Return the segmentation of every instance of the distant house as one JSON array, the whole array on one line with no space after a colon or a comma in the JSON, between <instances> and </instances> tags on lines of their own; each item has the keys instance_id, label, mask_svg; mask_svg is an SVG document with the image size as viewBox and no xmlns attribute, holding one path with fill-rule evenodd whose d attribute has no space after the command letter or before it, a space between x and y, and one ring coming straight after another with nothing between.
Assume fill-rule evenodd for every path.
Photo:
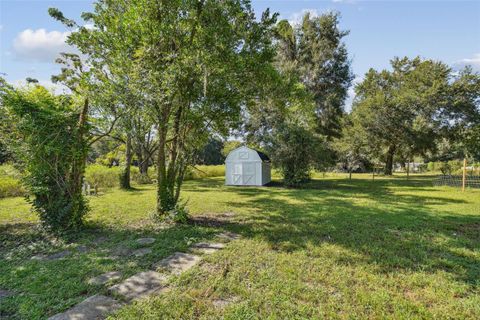
<instances>
[{"instance_id":1,"label":"distant house","mask_svg":"<svg viewBox=\"0 0 480 320\"><path fill-rule=\"evenodd\" d=\"M267 184L271 181L271 165L269 157L262 152L243 146L230 152L226 158L225 179L226 185L260 186Z\"/></svg>"},{"instance_id":2,"label":"distant house","mask_svg":"<svg viewBox=\"0 0 480 320\"><path fill-rule=\"evenodd\" d=\"M405 163L405 167L401 167L403 166L399 163L396 163L394 166L394 171L397 172L405 172L407 168L408 165L409 167L410 172L421 172L423 168L426 165L423 163L411 162L409 163Z\"/></svg>"}]
</instances>

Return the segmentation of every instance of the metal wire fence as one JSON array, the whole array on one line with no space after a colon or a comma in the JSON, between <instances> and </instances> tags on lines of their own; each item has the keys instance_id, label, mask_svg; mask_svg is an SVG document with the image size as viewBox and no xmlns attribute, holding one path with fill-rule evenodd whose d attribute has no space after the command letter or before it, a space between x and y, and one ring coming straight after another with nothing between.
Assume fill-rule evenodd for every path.
<instances>
[{"instance_id":1,"label":"metal wire fence","mask_svg":"<svg viewBox=\"0 0 480 320\"><path fill-rule=\"evenodd\" d=\"M441 175L436 177L433 181L433 185L436 186L449 186L462 188L462 175ZM480 176L474 175L466 175L465 186L465 187L470 188L480 188Z\"/></svg>"}]
</instances>

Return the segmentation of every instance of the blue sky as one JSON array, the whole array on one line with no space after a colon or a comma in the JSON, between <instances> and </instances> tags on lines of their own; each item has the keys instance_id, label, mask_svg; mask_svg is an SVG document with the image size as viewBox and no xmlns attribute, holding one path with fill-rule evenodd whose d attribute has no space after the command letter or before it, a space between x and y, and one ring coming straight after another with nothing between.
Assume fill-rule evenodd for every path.
<instances>
[{"instance_id":1,"label":"blue sky","mask_svg":"<svg viewBox=\"0 0 480 320\"><path fill-rule=\"evenodd\" d=\"M278 12L281 18L298 21L304 12L308 11L314 14L321 14L329 10L339 11L342 15L341 28L350 30L350 34L345 39L352 62L353 71L358 81L369 68L381 69L388 67L389 60L395 56L419 56L440 60L456 68L469 64L476 70L480 72L480 1L359 1L355 0L299 1L279 0L273 1L253 0L252 4L257 14L269 7L274 12ZM49 86L51 74L57 74L60 67L53 62L58 52L68 50L63 42L69 32L62 25L49 17L47 11L48 7L56 7L62 10L67 17L79 20L81 12L92 10L92 0L67 0L59 1L37 0L0 0L0 70L10 82L19 83L27 77L32 77Z\"/></svg>"}]
</instances>

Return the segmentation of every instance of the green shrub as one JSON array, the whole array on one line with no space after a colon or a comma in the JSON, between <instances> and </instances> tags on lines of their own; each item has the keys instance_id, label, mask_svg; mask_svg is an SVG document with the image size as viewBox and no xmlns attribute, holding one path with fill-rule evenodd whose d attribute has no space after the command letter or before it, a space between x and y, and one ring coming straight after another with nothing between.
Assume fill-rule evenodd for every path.
<instances>
[{"instance_id":1,"label":"green shrub","mask_svg":"<svg viewBox=\"0 0 480 320\"><path fill-rule=\"evenodd\" d=\"M4 164L0 166L0 198L11 197L22 196L26 195L26 191L21 182L21 176L20 172L11 165Z\"/></svg>"},{"instance_id":2,"label":"green shrub","mask_svg":"<svg viewBox=\"0 0 480 320\"><path fill-rule=\"evenodd\" d=\"M3 175L2 176L0 172L0 198L11 197L23 196L27 193L26 192L20 181L20 180L7 176Z\"/></svg>"},{"instance_id":3,"label":"green shrub","mask_svg":"<svg viewBox=\"0 0 480 320\"><path fill-rule=\"evenodd\" d=\"M209 177L217 177L224 176L225 174L225 166L223 165L198 165L200 166L196 166L193 168L189 168L186 173L185 176L184 180L192 180L204 178Z\"/></svg>"},{"instance_id":4,"label":"green shrub","mask_svg":"<svg viewBox=\"0 0 480 320\"><path fill-rule=\"evenodd\" d=\"M149 168L148 173L148 175L141 175L138 167L133 167L132 165L131 172L131 179L137 183L140 184L151 184L156 177L157 173L154 167Z\"/></svg>"},{"instance_id":5,"label":"green shrub","mask_svg":"<svg viewBox=\"0 0 480 320\"><path fill-rule=\"evenodd\" d=\"M1 125L8 123L7 129L10 133L8 142L12 149L18 162L22 167L24 174L22 181L32 196L28 199L44 225L54 232L70 229L79 229L83 224L83 219L88 210L88 205L81 191L81 178L84 172L84 166L88 148L85 136L86 127L84 121L79 121L82 117L78 105L72 96L55 96L43 87L37 85L28 87L24 89L16 89L7 85L0 78L0 105L5 119Z\"/></svg>"},{"instance_id":6,"label":"green shrub","mask_svg":"<svg viewBox=\"0 0 480 320\"><path fill-rule=\"evenodd\" d=\"M3 164L5 165L0 165L0 177L5 177L5 176L16 179L16 180L20 180L22 177L21 173L11 165L7 164Z\"/></svg>"},{"instance_id":7,"label":"green shrub","mask_svg":"<svg viewBox=\"0 0 480 320\"><path fill-rule=\"evenodd\" d=\"M116 187L119 185L119 179L122 169L121 167L110 167L112 168L97 164L87 166L85 174L85 181L93 187L105 189Z\"/></svg>"}]
</instances>

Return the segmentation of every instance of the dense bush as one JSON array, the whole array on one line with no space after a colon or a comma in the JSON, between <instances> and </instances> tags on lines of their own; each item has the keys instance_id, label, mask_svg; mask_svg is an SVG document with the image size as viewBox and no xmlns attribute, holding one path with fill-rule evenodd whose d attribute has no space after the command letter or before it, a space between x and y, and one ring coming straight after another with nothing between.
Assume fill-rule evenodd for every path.
<instances>
[{"instance_id":1,"label":"dense bush","mask_svg":"<svg viewBox=\"0 0 480 320\"><path fill-rule=\"evenodd\" d=\"M26 192L20 181L20 180L7 176L1 176L0 174L0 198L10 197L23 196L27 193Z\"/></svg>"},{"instance_id":2,"label":"dense bush","mask_svg":"<svg viewBox=\"0 0 480 320\"><path fill-rule=\"evenodd\" d=\"M285 185L291 187L297 187L304 182L310 180L311 169L324 169L320 165L329 163L328 154L323 139L300 125L296 124L288 124L280 127L272 137L272 141L268 151L271 156L276 167L282 175Z\"/></svg>"},{"instance_id":3,"label":"dense bush","mask_svg":"<svg viewBox=\"0 0 480 320\"><path fill-rule=\"evenodd\" d=\"M3 84L1 88L1 112L7 120L2 123L2 132L9 132L9 143L15 155L25 174L22 180L29 192L30 202L44 224L53 231L59 231L69 229L77 229L83 225L83 218L88 210L87 204L81 193L81 178L84 168L87 146L83 134L84 127L79 127L80 114L76 110L77 102L67 96L55 96L42 87L38 86L18 90Z\"/></svg>"},{"instance_id":4,"label":"dense bush","mask_svg":"<svg viewBox=\"0 0 480 320\"><path fill-rule=\"evenodd\" d=\"M108 167L103 165L98 164L94 164L87 166L84 180L93 187L101 189L106 189L115 187L119 187L120 183L120 179L122 172L124 168L115 166L113 167ZM154 179L154 170L150 170L149 180L143 180L146 178L140 174L138 167L132 166L131 169L131 180L136 182L140 184L151 183L151 180Z\"/></svg>"},{"instance_id":5,"label":"dense bush","mask_svg":"<svg viewBox=\"0 0 480 320\"><path fill-rule=\"evenodd\" d=\"M119 179L122 169L123 168L117 167L110 167L112 168L97 164L87 166L85 174L85 181L93 187L98 188L108 188L117 187L119 184Z\"/></svg>"},{"instance_id":6,"label":"dense bush","mask_svg":"<svg viewBox=\"0 0 480 320\"><path fill-rule=\"evenodd\" d=\"M0 198L20 196L26 195L26 191L21 182L21 174L13 166L9 165L0 165Z\"/></svg>"},{"instance_id":7,"label":"dense bush","mask_svg":"<svg viewBox=\"0 0 480 320\"><path fill-rule=\"evenodd\" d=\"M20 172L11 165L7 164L3 164L5 165L0 165L0 177L8 177L13 178L17 180L20 180L22 176Z\"/></svg>"},{"instance_id":8,"label":"dense bush","mask_svg":"<svg viewBox=\"0 0 480 320\"><path fill-rule=\"evenodd\" d=\"M435 162L429 162L427 165L428 171L433 172L440 172L445 175L459 175L463 174L463 160L450 160L452 161L439 162L441 161ZM469 168L466 173L470 175L480 175L480 162L467 162L467 168Z\"/></svg>"}]
</instances>

